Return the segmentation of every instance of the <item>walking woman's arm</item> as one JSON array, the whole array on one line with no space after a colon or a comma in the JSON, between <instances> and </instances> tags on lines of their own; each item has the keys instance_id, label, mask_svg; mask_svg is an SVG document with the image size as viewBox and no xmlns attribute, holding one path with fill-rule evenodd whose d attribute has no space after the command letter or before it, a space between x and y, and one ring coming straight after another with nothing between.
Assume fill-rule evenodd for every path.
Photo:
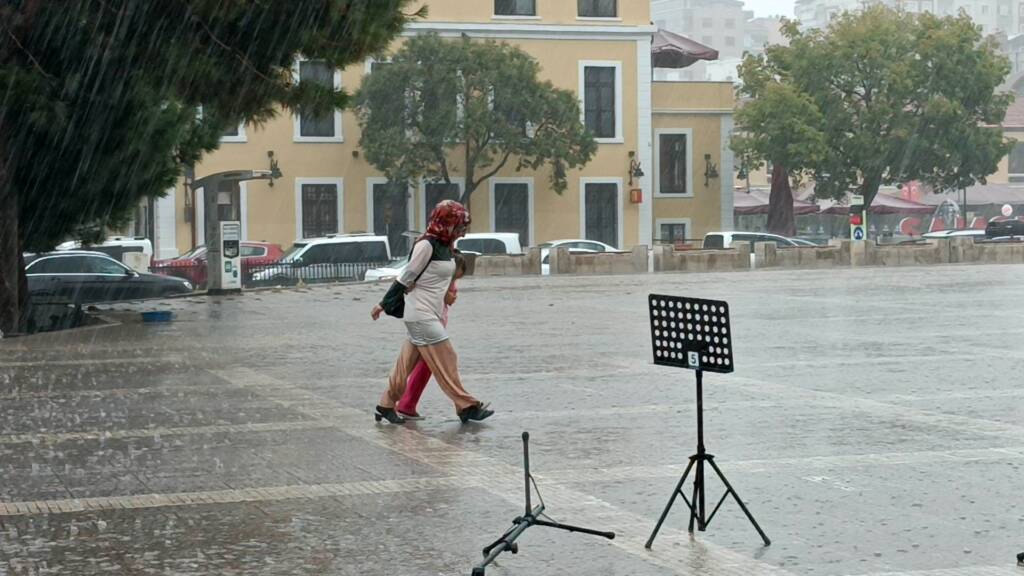
<instances>
[{"instance_id":1,"label":"walking woman's arm","mask_svg":"<svg viewBox=\"0 0 1024 576\"><path fill-rule=\"evenodd\" d=\"M374 320L378 319L382 312L399 299L403 299L407 291L413 287L415 281L429 264L433 250L428 240L422 240L415 245L409 262L398 279L392 285L379 303L375 305L371 313Z\"/></svg>"}]
</instances>

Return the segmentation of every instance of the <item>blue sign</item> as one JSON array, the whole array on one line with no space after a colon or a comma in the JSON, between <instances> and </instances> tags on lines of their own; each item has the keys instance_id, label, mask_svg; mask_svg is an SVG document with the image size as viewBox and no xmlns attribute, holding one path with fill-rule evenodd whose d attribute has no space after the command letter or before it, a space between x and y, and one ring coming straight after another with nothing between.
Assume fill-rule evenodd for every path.
<instances>
[{"instance_id":1,"label":"blue sign","mask_svg":"<svg viewBox=\"0 0 1024 576\"><path fill-rule=\"evenodd\" d=\"M854 228L853 233L853 240L863 240L865 235L863 227L858 226Z\"/></svg>"}]
</instances>

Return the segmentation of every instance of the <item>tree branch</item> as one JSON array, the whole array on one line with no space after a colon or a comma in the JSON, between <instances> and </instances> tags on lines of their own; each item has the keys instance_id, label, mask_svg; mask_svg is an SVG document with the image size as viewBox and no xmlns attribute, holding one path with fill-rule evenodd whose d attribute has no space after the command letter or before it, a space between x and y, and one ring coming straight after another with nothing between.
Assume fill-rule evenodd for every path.
<instances>
[{"instance_id":1,"label":"tree branch","mask_svg":"<svg viewBox=\"0 0 1024 576\"><path fill-rule=\"evenodd\" d=\"M505 152L505 154L499 164L492 170L483 176L474 184L474 188L485 181L493 176L504 167L513 152L510 150Z\"/></svg>"}]
</instances>

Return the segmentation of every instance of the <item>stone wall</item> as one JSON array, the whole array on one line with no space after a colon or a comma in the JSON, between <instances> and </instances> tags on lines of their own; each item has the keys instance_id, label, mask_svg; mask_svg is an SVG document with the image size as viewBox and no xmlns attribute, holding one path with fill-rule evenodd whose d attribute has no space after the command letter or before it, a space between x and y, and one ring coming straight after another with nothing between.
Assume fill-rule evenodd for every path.
<instances>
[{"instance_id":1,"label":"stone wall","mask_svg":"<svg viewBox=\"0 0 1024 576\"><path fill-rule=\"evenodd\" d=\"M495 255L481 256L467 255L467 275L482 276L506 276L539 275L541 271L540 249L532 247L525 255Z\"/></svg>"},{"instance_id":2,"label":"stone wall","mask_svg":"<svg viewBox=\"0 0 1024 576\"><path fill-rule=\"evenodd\" d=\"M680 272L718 272L740 270L749 270L751 266L750 249L750 244L746 242L734 242L732 248L720 250L686 250L676 251L674 247L670 245L656 246L654 254L654 271L659 272L675 271Z\"/></svg>"},{"instance_id":3,"label":"stone wall","mask_svg":"<svg viewBox=\"0 0 1024 576\"><path fill-rule=\"evenodd\" d=\"M566 248L553 248L549 254L549 271L550 275L567 274L592 275L603 274L623 274L644 273L648 272L648 247L643 245L634 247L630 252L620 252L573 254Z\"/></svg>"}]
</instances>

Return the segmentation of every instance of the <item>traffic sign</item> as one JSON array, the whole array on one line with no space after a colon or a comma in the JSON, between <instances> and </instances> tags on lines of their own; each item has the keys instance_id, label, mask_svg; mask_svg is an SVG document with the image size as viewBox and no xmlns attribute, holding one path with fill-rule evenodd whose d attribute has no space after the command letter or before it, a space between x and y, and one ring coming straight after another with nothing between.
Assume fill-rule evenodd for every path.
<instances>
[{"instance_id":1,"label":"traffic sign","mask_svg":"<svg viewBox=\"0 0 1024 576\"><path fill-rule=\"evenodd\" d=\"M865 237L864 228L863 226L854 226L853 228L852 235L854 240L864 240Z\"/></svg>"}]
</instances>

